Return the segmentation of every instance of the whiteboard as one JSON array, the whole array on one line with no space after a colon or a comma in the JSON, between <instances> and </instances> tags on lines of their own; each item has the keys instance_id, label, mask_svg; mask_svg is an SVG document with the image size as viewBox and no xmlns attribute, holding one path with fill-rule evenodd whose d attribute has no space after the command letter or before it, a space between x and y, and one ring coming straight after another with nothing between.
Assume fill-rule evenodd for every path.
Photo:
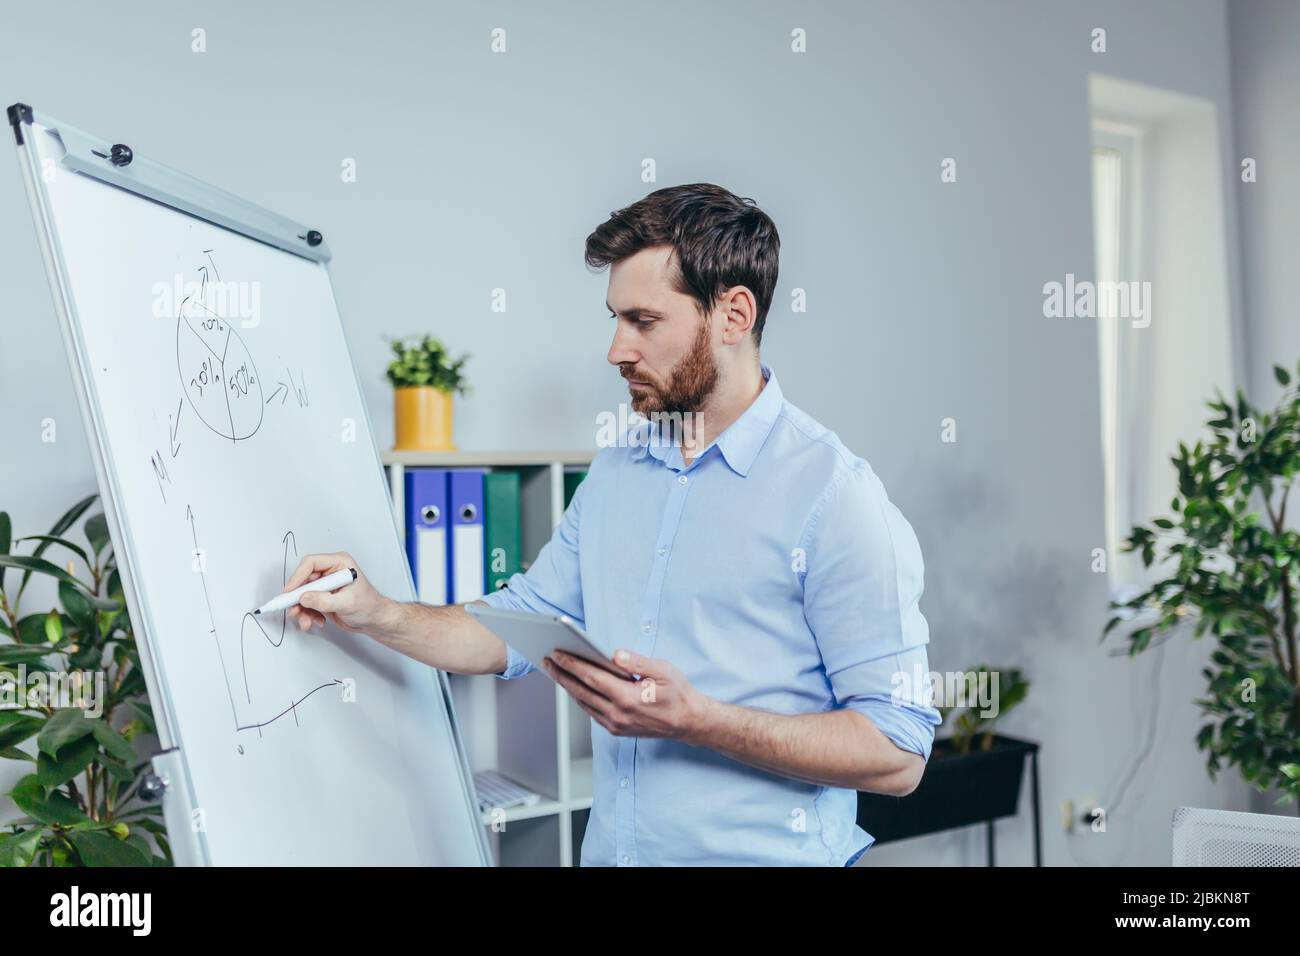
<instances>
[{"instance_id":1,"label":"whiteboard","mask_svg":"<svg viewBox=\"0 0 1300 956\"><path fill-rule=\"evenodd\" d=\"M335 301L322 242L308 247L302 227L137 156L124 168L109 161L110 145L37 113L16 127L23 170L61 321L161 739L173 769L164 801L176 861L219 865L416 864L480 865L490 861L444 675L361 636L332 627L303 635L278 614L254 619L249 610L278 593L304 553L348 550L381 592L405 602L416 599L379 458Z\"/></svg>"}]
</instances>

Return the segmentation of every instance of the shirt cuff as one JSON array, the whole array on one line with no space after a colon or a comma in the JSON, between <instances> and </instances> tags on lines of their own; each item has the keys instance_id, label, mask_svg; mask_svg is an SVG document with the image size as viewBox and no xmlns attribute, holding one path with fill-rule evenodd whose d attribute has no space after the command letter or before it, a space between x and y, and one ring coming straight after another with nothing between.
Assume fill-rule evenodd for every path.
<instances>
[{"instance_id":1,"label":"shirt cuff","mask_svg":"<svg viewBox=\"0 0 1300 956\"><path fill-rule=\"evenodd\" d=\"M527 659L517 653L508 643L506 647L507 655L507 665L504 671L492 675L502 679L509 680L524 676L537 670Z\"/></svg>"},{"instance_id":2,"label":"shirt cuff","mask_svg":"<svg viewBox=\"0 0 1300 956\"><path fill-rule=\"evenodd\" d=\"M869 718L887 738L900 748L921 755L927 763L930 757L936 728L944 719L934 707L922 707L893 699L888 695L873 695L851 700L845 705Z\"/></svg>"},{"instance_id":3,"label":"shirt cuff","mask_svg":"<svg viewBox=\"0 0 1300 956\"><path fill-rule=\"evenodd\" d=\"M865 838L866 842L857 850L851 854L844 864L845 867L851 867L861 858L876 841L874 836L855 824L854 830L855 836L859 839Z\"/></svg>"},{"instance_id":4,"label":"shirt cuff","mask_svg":"<svg viewBox=\"0 0 1300 956\"><path fill-rule=\"evenodd\" d=\"M510 645L506 643L507 661L505 669L492 675L501 679L508 680L522 677L539 669L513 649ZM496 590L480 599L491 607L509 610L531 610L517 599L507 587Z\"/></svg>"}]
</instances>

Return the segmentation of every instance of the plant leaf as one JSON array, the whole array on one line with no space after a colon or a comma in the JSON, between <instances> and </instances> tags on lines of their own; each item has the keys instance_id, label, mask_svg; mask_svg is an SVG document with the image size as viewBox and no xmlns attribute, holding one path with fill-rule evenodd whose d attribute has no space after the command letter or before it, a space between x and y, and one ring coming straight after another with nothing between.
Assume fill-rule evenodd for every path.
<instances>
[{"instance_id":1,"label":"plant leaf","mask_svg":"<svg viewBox=\"0 0 1300 956\"><path fill-rule=\"evenodd\" d=\"M61 792L56 792L47 796L34 773L21 778L10 793L11 799L20 810L39 822L67 826L86 824L92 822L74 801Z\"/></svg>"},{"instance_id":2,"label":"plant leaf","mask_svg":"<svg viewBox=\"0 0 1300 956\"><path fill-rule=\"evenodd\" d=\"M48 789L59 787L79 774L99 756L99 743L91 736L87 736L78 741L63 747L56 758L44 753L38 754L36 774L39 782Z\"/></svg>"},{"instance_id":3,"label":"plant leaf","mask_svg":"<svg viewBox=\"0 0 1300 956\"><path fill-rule=\"evenodd\" d=\"M124 736L112 728L107 721L102 719L95 721L93 731L94 738L108 753L122 761L129 763L136 759L134 749Z\"/></svg>"},{"instance_id":4,"label":"plant leaf","mask_svg":"<svg viewBox=\"0 0 1300 956\"><path fill-rule=\"evenodd\" d=\"M35 646L23 644L2 644L0 648L0 665L31 663L38 661L54 652L48 646L40 645Z\"/></svg>"},{"instance_id":5,"label":"plant leaf","mask_svg":"<svg viewBox=\"0 0 1300 956\"><path fill-rule=\"evenodd\" d=\"M17 631L15 638L19 643L33 645L47 643L44 626L45 613L30 614L19 619Z\"/></svg>"},{"instance_id":6,"label":"plant leaf","mask_svg":"<svg viewBox=\"0 0 1300 956\"><path fill-rule=\"evenodd\" d=\"M60 536L71 527L98 497L97 493L88 496L77 503L64 514L51 528L49 532L49 536ZM20 585L19 592L20 597L25 588L33 569L29 569L24 572ZM48 546L48 542L42 542L32 553L31 558L38 559Z\"/></svg>"},{"instance_id":7,"label":"plant leaf","mask_svg":"<svg viewBox=\"0 0 1300 956\"><path fill-rule=\"evenodd\" d=\"M58 595L65 611L83 634L83 639L76 643L83 644L95 641L99 636L95 610L85 595L65 582L59 582Z\"/></svg>"},{"instance_id":8,"label":"plant leaf","mask_svg":"<svg viewBox=\"0 0 1300 956\"><path fill-rule=\"evenodd\" d=\"M9 554L12 544L12 524L8 512L0 512L0 554ZM3 591L6 570L5 566L0 566L0 591Z\"/></svg>"},{"instance_id":9,"label":"plant leaf","mask_svg":"<svg viewBox=\"0 0 1300 956\"><path fill-rule=\"evenodd\" d=\"M97 830L79 830L68 833L68 838L76 850L84 865L92 867L134 867L151 865L150 859L131 844Z\"/></svg>"},{"instance_id":10,"label":"plant leaf","mask_svg":"<svg viewBox=\"0 0 1300 956\"><path fill-rule=\"evenodd\" d=\"M43 828L37 827L18 834L0 834L0 867L27 867L31 865L43 834Z\"/></svg>"},{"instance_id":11,"label":"plant leaf","mask_svg":"<svg viewBox=\"0 0 1300 956\"><path fill-rule=\"evenodd\" d=\"M96 721L85 716L81 710L74 708L60 708L47 721L38 738L38 750L55 757L61 748L92 733Z\"/></svg>"},{"instance_id":12,"label":"plant leaf","mask_svg":"<svg viewBox=\"0 0 1300 956\"><path fill-rule=\"evenodd\" d=\"M61 581L66 582L85 591L86 587L81 581L63 569L52 563L36 556L6 555L0 555L0 566L8 566L25 570L23 581L24 586L30 573L36 572L50 575Z\"/></svg>"},{"instance_id":13,"label":"plant leaf","mask_svg":"<svg viewBox=\"0 0 1300 956\"><path fill-rule=\"evenodd\" d=\"M151 705L146 701L132 701L127 704L128 709L135 713L140 721L144 726L147 732L151 734L156 734L157 732L155 719L153 715Z\"/></svg>"},{"instance_id":14,"label":"plant leaf","mask_svg":"<svg viewBox=\"0 0 1300 956\"><path fill-rule=\"evenodd\" d=\"M38 732L45 723L46 718L10 711L0 712L0 748L12 748L27 740Z\"/></svg>"},{"instance_id":15,"label":"plant leaf","mask_svg":"<svg viewBox=\"0 0 1300 956\"><path fill-rule=\"evenodd\" d=\"M44 541L47 545L56 544L66 548L71 551L82 559L85 564L89 567L90 563L85 551L79 546L74 543L63 538L51 535L31 535L18 539L20 542L31 541Z\"/></svg>"},{"instance_id":16,"label":"plant leaf","mask_svg":"<svg viewBox=\"0 0 1300 956\"><path fill-rule=\"evenodd\" d=\"M93 550L93 552L97 557L103 549L111 543L105 516L102 512L87 518L83 530Z\"/></svg>"}]
</instances>

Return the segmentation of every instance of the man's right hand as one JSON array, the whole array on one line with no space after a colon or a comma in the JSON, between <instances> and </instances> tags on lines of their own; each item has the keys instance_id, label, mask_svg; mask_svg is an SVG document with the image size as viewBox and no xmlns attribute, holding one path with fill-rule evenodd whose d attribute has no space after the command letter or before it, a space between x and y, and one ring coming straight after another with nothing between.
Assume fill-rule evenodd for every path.
<instances>
[{"instance_id":1,"label":"man's right hand","mask_svg":"<svg viewBox=\"0 0 1300 956\"><path fill-rule=\"evenodd\" d=\"M285 592L339 570L356 569L357 579L334 592L306 592L298 605L288 610L289 617L304 633L323 626L327 621L347 631L363 633L391 649L430 666L455 673L480 674L501 674L509 660L505 643L459 605L436 606L394 600L378 592L361 571L353 557L345 552L306 555L284 586Z\"/></svg>"},{"instance_id":2,"label":"man's right hand","mask_svg":"<svg viewBox=\"0 0 1300 956\"><path fill-rule=\"evenodd\" d=\"M301 631L309 632L315 627L322 627L327 621L347 631L368 633L372 635L391 619L395 603L375 589L350 555L346 552L311 554L304 557L282 589L287 592L316 579L340 570L356 569L356 580L334 592L308 592L302 595L298 605L287 610L289 617Z\"/></svg>"}]
</instances>

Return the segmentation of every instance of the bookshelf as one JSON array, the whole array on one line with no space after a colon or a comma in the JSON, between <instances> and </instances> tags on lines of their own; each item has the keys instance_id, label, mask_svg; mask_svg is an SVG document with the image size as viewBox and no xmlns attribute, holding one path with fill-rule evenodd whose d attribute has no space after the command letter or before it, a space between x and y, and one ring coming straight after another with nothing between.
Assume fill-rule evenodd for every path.
<instances>
[{"instance_id":1,"label":"bookshelf","mask_svg":"<svg viewBox=\"0 0 1300 956\"><path fill-rule=\"evenodd\" d=\"M456 712L473 772L494 769L543 795L538 805L505 810L503 828L494 828L487 812L483 821L496 863L508 866L571 866L576 861L592 800L590 718L545 674L536 673L507 682L491 675L448 675ZM433 467L515 471L520 475L520 531L523 566L528 568L563 517L565 474L589 468L594 452L579 451L493 452L435 452L389 451L382 454L400 534L405 535L405 471L409 468Z\"/></svg>"}]
</instances>

